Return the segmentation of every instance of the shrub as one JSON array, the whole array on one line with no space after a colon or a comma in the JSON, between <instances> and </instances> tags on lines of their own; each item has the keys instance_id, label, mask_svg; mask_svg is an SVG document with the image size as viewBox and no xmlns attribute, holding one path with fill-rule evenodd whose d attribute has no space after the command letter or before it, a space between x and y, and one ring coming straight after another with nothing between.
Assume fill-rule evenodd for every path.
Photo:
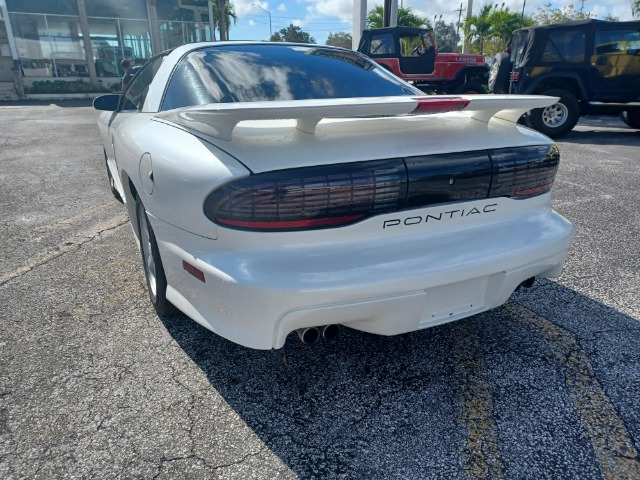
<instances>
[{"instance_id":1,"label":"shrub","mask_svg":"<svg viewBox=\"0 0 640 480\"><path fill-rule=\"evenodd\" d=\"M56 94L79 93L109 93L115 90L118 90L120 86L119 84L104 85L101 80L97 86L79 79L72 82L58 80L50 81L34 81L31 87L25 87L25 93L30 94Z\"/></svg>"}]
</instances>

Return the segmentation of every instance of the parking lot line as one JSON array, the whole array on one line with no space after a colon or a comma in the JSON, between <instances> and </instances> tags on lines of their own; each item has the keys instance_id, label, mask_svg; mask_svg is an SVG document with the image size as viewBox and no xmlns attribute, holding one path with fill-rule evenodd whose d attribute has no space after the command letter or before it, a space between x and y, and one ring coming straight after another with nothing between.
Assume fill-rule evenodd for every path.
<instances>
[{"instance_id":1,"label":"parking lot line","mask_svg":"<svg viewBox=\"0 0 640 480\"><path fill-rule=\"evenodd\" d=\"M597 377L590 359L582 349L575 335L522 306L511 303L506 306L512 316L533 327L551 346L555 359L561 364L566 382L569 389L579 417L589 438L598 460L602 475L605 480L636 479L640 478L640 460L632 439L626 427Z\"/></svg>"},{"instance_id":2,"label":"parking lot line","mask_svg":"<svg viewBox=\"0 0 640 480\"><path fill-rule=\"evenodd\" d=\"M125 215L120 215L109 223L99 226L87 235L72 241L65 242L39 257L33 258L21 266L0 276L0 286L28 272L33 269L69 252L77 249L86 243L91 241L105 232L116 228L128 222L129 218Z\"/></svg>"},{"instance_id":3,"label":"parking lot line","mask_svg":"<svg viewBox=\"0 0 640 480\"><path fill-rule=\"evenodd\" d=\"M108 201L102 204L89 209L84 210L81 212L72 216L59 220L50 224L40 226L36 229L37 233L42 233L56 228L63 225L67 225L94 214L111 206L120 204L113 198Z\"/></svg>"},{"instance_id":4,"label":"parking lot line","mask_svg":"<svg viewBox=\"0 0 640 480\"><path fill-rule=\"evenodd\" d=\"M491 396L487 382L487 377L484 357L478 336L472 323L466 322L458 322L453 328L453 334L454 372L456 383L461 390L462 405L456 413L456 423L467 427L467 437L463 455L463 468L470 479L487 479L500 480L504 477L498 442L497 430L493 416L493 408Z\"/></svg>"}]
</instances>

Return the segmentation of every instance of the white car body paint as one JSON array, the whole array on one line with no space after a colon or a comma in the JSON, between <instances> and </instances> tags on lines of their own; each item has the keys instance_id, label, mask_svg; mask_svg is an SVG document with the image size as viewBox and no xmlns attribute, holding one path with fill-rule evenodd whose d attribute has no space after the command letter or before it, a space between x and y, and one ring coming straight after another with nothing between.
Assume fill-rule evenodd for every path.
<instances>
[{"instance_id":1,"label":"white car body paint","mask_svg":"<svg viewBox=\"0 0 640 480\"><path fill-rule=\"evenodd\" d=\"M199 45L187 45L174 50L160 66L141 112L102 113L98 121L110 169L138 236L135 204L129 185L133 185L146 209L156 237L168 283L167 298L192 319L225 338L250 348L267 349L283 347L287 335L295 329L336 323L376 334L393 335L418 330L473 315L503 304L524 279L559 276L574 234L574 226L550 207L550 192L527 199L493 198L418 208L375 216L348 226L307 231L271 232L239 231L215 224L203 214L204 199L221 184L250 174L291 168L532 145L551 145L549 138L515 123L516 118L532 107L554 103L554 97L461 96L472 101L468 110L432 115L320 119L312 134L301 130L299 119L305 115L305 100L282 106L283 118L258 120L241 109L248 104L225 104L223 110L236 115L225 135L193 124L188 108L159 113L164 86L177 60ZM205 272L205 283L183 270L183 260ZM349 104L359 99L347 99L330 117L347 114ZM390 99L389 106L407 103ZM227 120L215 118L212 123L224 124ZM220 106L211 106L213 117ZM190 121L176 121L181 114ZM464 216L475 209L481 213ZM308 116L317 119L318 110Z\"/></svg>"}]
</instances>

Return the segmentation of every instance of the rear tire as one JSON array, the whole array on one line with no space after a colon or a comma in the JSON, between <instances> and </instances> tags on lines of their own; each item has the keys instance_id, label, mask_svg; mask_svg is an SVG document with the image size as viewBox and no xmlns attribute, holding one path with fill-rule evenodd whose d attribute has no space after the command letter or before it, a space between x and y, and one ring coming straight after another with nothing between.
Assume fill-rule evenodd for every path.
<instances>
[{"instance_id":1,"label":"rear tire","mask_svg":"<svg viewBox=\"0 0 640 480\"><path fill-rule=\"evenodd\" d=\"M490 69L488 80L488 86L489 92L500 94L508 93L509 89L509 74L511 70L511 61L508 53L504 52L501 52L495 55L495 60Z\"/></svg>"},{"instance_id":2,"label":"rear tire","mask_svg":"<svg viewBox=\"0 0 640 480\"><path fill-rule=\"evenodd\" d=\"M559 101L555 104L544 108L535 109L530 112L527 118L530 126L536 130L554 139L561 137L571 131L578 122L580 115L580 104L578 100L571 92L561 89L551 89L540 93L544 95L559 97Z\"/></svg>"},{"instance_id":3,"label":"rear tire","mask_svg":"<svg viewBox=\"0 0 640 480\"><path fill-rule=\"evenodd\" d=\"M149 221L143 204L138 198L136 201L136 208L138 223L138 230L140 242L140 247L147 286L148 291L151 302L158 315L165 316L176 314L177 310L166 298L167 283L165 274L154 233Z\"/></svg>"},{"instance_id":4,"label":"rear tire","mask_svg":"<svg viewBox=\"0 0 640 480\"><path fill-rule=\"evenodd\" d=\"M632 110L623 112L622 117L625 122L632 128L636 129L640 129L640 110Z\"/></svg>"},{"instance_id":5,"label":"rear tire","mask_svg":"<svg viewBox=\"0 0 640 480\"><path fill-rule=\"evenodd\" d=\"M471 80L467 82L453 90L453 93L460 94L484 94L485 90L484 86L477 80Z\"/></svg>"}]
</instances>

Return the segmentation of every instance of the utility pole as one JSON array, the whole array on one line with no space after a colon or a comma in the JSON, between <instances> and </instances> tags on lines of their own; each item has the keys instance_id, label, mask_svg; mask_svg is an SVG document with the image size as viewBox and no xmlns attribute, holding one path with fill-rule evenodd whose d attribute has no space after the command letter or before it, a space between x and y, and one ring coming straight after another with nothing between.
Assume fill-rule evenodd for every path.
<instances>
[{"instance_id":1,"label":"utility pole","mask_svg":"<svg viewBox=\"0 0 640 480\"><path fill-rule=\"evenodd\" d=\"M463 48L462 53L468 53L468 43L466 27L464 31ZM474 0L468 0L467 12L466 19L469 20L472 15L473 1Z\"/></svg>"},{"instance_id":2,"label":"utility pole","mask_svg":"<svg viewBox=\"0 0 640 480\"><path fill-rule=\"evenodd\" d=\"M463 10L463 5L461 2L459 9L457 10L459 14L458 23L457 21L456 37L459 38L459 30L461 23L461 16L464 9Z\"/></svg>"},{"instance_id":3,"label":"utility pole","mask_svg":"<svg viewBox=\"0 0 640 480\"><path fill-rule=\"evenodd\" d=\"M580 13L581 14L583 13L584 3L587 0L581 0L581 4Z\"/></svg>"}]
</instances>

